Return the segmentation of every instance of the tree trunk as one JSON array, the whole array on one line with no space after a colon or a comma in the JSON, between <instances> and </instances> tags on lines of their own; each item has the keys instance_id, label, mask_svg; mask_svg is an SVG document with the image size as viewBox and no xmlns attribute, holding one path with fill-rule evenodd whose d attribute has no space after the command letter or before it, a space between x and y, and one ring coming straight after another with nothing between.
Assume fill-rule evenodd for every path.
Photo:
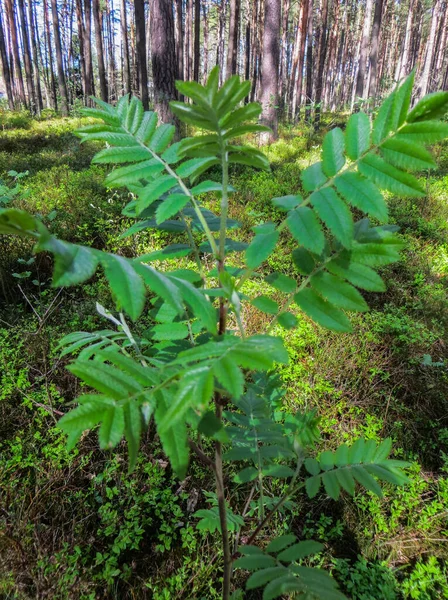
<instances>
[{"instance_id":1,"label":"tree trunk","mask_svg":"<svg viewBox=\"0 0 448 600\"><path fill-rule=\"evenodd\" d=\"M311 122L311 113L313 82L312 78L313 62L313 0L309 0L309 6L307 28L307 44L306 67L306 108L305 117L308 122Z\"/></svg>"},{"instance_id":2,"label":"tree trunk","mask_svg":"<svg viewBox=\"0 0 448 600\"><path fill-rule=\"evenodd\" d=\"M14 102L13 89L9 64L4 33L2 17L2 12L0 9L0 56L2 65L2 69L3 77L5 83L8 101L8 105L11 110L15 109L14 108Z\"/></svg>"},{"instance_id":3,"label":"tree trunk","mask_svg":"<svg viewBox=\"0 0 448 600\"><path fill-rule=\"evenodd\" d=\"M85 52L85 31L83 13L82 0L76 0L76 9L77 21L78 33L80 56L80 61L82 82L82 86L84 99L84 103L87 104L87 95L86 90L87 86L86 75Z\"/></svg>"},{"instance_id":4,"label":"tree trunk","mask_svg":"<svg viewBox=\"0 0 448 600\"><path fill-rule=\"evenodd\" d=\"M372 98L376 98L377 92L378 57L379 37L383 7L383 0L376 0L372 32L370 56L370 76L368 92L368 96Z\"/></svg>"},{"instance_id":5,"label":"tree trunk","mask_svg":"<svg viewBox=\"0 0 448 600\"><path fill-rule=\"evenodd\" d=\"M282 15L282 28L280 52L280 71L279 75L280 83L280 101L282 108L282 112L284 112L286 100L287 78L287 71L288 67L287 62L288 57L287 48L288 37L289 21L290 0L283 0Z\"/></svg>"},{"instance_id":6,"label":"tree trunk","mask_svg":"<svg viewBox=\"0 0 448 600\"><path fill-rule=\"evenodd\" d=\"M366 9L364 19L364 25L360 50L355 95L359 99L364 98L364 86L368 49L369 51L369 41L370 37L371 19L373 0L367 0L366 5Z\"/></svg>"},{"instance_id":7,"label":"tree trunk","mask_svg":"<svg viewBox=\"0 0 448 600\"><path fill-rule=\"evenodd\" d=\"M128 33L127 21L126 8L126 0L121 0L121 11L120 20L122 40L123 56L123 90L125 94L131 94L131 80L130 63L129 56Z\"/></svg>"},{"instance_id":8,"label":"tree trunk","mask_svg":"<svg viewBox=\"0 0 448 600\"><path fill-rule=\"evenodd\" d=\"M144 0L134 0L135 20L136 42L136 57L140 97L142 101L145 110L149 109L148 88L147 59L146 47L145 24L145 7ZM155 17L154 13L151 13L151 22Z\"/></svg>"},{"instance_id":9,"label":"tree trunk","mask_svg":"<svg viewBox=\"0 0 448 600\"><path fill-rule=\"evenodd\" d=\"M177 78L184 80L184 32L183 9L183 0L176 0L176 12L177 22L176 26L177 32ZM180 99L183 100L183 97Z\"/></svg>"},{"instance_id":10,"label":"tree trunk","mask_svg":"<svg viewBox=\"0 0 448 600\"><path fill-rule=\"evenodd\" d=\"M204 42L204 53L203 76L203 81L205 85L208 77L209 53L209 21L207 11L207 2L203 1L202 5L203 13L203 20Z\"/></svg>"},{"instance_id":11,"label":"tree trunk","mask_svg":"<svg viewBox=\"0 0 448 600\"><path fill-rule=\"evenodd\" d=\"M240 0L231 0L230 3L229 30L229 38L227 55L226 78L230 77L232 75L236 74L237 70L238 40L240 7Z\"/></svg>"},{"instance_id":12,"label":"tree trunk","mask_svg":"<svg viewBox=\"0 0 448 600\"><path fill-rule=\"evenodd\" d=\"M36 21L33 9L33 4L32 0L29 0L28 5L29 23L31 44L33 60L33 65L34 81L37 105L36 106L38 114L43 110L43 104L41 86L39 68L39 60L37 43L36 41L38 38L37 21Z\"/></svg>"},{"instance_id":13,"label":"tree trunk","mask_svg":"<svg viewBox=\"0 0 448 600\"><path fill-rule=\"evenodd\" d=\"M29 108L33 114L36 110L36 102L34 85L32 64L29 40L29 29L25 9L24 0L18 0L18 9L22 39L22 46L25 72L25 76Z\"/></svg>"},{"instance_id":14,"label":"tree trunk","mask_svg":"<svg viewBox=\"0 0 448 600\"><path fill-rule=\"evenodd\" d=\"M54 64L52 48L50 29L48 9L48 4L47 0L43 0L44 16L44 21L47 43L48 52L50 76L51 85L52 93L52 105L55 111L58 109L58 105L56 89L56 83L54 73Z\"/></svg>"},{"instance_id":15,"label":"tree trunk","mask_svg":"<svg viewBox=\"0 0 448 600\"><path fill-rule=\"evenodd\" d=\"M201 11L201 4L200 0L195 0L194 5L194 66L193 79L197 82L199 82L200 64L200 33Z\"/></svg>"},{"instance_id":16,"label":"tree trunk","mask_svg":"<svg viewBox=\"0 0 448 600\"><path fill-rule=\"evenodd\" d=\"M174 119L169 106L169 101L176 98L175 81L177 69L177 64L174 40L174 20L171 0L150 0L152 68L154 91L154 104L157 111L162 122L169 122Z\"/></svg>"},{"instance_id":17,"label":"tree trunk","mask_svg":"<svg viewBox=\"0 0 448 600\"><path fill-rule=\"evenodd\" d=\"M322 0L321 15L321 30L320 34L319 57L316 85L315 102L316 104L315 111L314 125L316 129L320 125L321 107L323 84L323 79L324 67L327 54L327 36L328 14L328 0Z\"/></svg>"},{"instance_id":18,"label":"tree trunk","mask_svg":"<svg viewBox=\"0 0 448 600\"><path fill-rule=\"evenodd\" d=\"M18 89L18 97L20 104L22 104L26 107L27 105L20 61L18 37L13 4L12 0L5 0L5 7L9 24L9 30L11 37L12 53L16 76Z\"/></svg>"},{"instance_id":19,"label":"tree trunk","mask_svg":"<svg viewBox=\"0 0 448 600\"><path fill-rule=\"evenodd\" d=\"M268 135L271 141L278 137L278 121L277 106L278 102L279 68L279 44L281 21L281 5L280 0L265 0L265 9L263 43L262 68L261 90L262 89L260 101L262 106L262 122L267 125L272 129L272 134Z\"/></svg>"},{"instance_id":20,"label":"tree trunk","mask_svg":"<svg viewBox=\"0 0 448 600\"><path fill-rule=\"evenodd\" d=\"M59 20L57 9L57 4L56 0L51 0L54 41L55 45L58 75L58 82L59 92L61 99L61 112L63 116L68 116L68 98L64 68L61 42Z\"/></svg>"},{"instance_id":21,"label":"tree trunk","mask_svg":"<svg viewBox=\"0 0 448 600\"><path fill-rule=\"evenodd\" d=\"M220 82L222 83L223 78L224 64L225 38L226 7L226 0L221 0L219 7L219 15L217 53L217 58L216 63L219 67L220 71Z\"/></svg>"},{"instance_id":22,"label":"tree trunk","mask_svg":"<svg viewBox=\"0 0 448 600\"><path fill-rule=\"evenodd\" d=\"M92 0L92 5L95 35L97 55L101 99L106 102L108 101L108 91L104 58L104 53L100 15L100 11L99 0Z\"/></svg>"},{"instance_id":23,"label":"tree trunk","mask_svg":"<svg viewBox=\"0 0 448 600\"><path fill-rule=\"evenodd\" d=\"M425 96L428 90L430 70L433 56L435 36L439 17L439 4L440 0L435 0L432 10L431 23L430 30L428 38L425 61L420 82L420 97Z\"/></svg>"}]
</instances>

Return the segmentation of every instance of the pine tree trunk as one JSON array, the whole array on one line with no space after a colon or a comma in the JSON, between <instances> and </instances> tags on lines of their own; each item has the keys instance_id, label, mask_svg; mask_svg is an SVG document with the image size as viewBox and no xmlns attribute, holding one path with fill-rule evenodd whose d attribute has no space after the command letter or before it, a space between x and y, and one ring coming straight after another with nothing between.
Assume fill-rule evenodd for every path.
<instances>
[{"instance_id":1,"label":"pine tree trunk","mask_svg":"<svg viewBox=\"0 0 448 600\"><path fill-rule=\"evenodd\" d=\"M108 91L104 58L104 52L100 14L99 0L92 0L92 7L95 35L99 78L101 99L106 102L108 101Z\"/></svg>"},{"instance_id":2,"label":"pine tree trunk","mask_svg":"<svg viewBox=\"0 0 448 600\"><path fill-rule=\"evenodd\" d=\"M176 13L177 21L176 25L177 37L177 48L176 46L177 54L177 77L182 80L184 79L184 32L183 9L183 0L176 0ZM183 96L179 99L183 100Z\"/></svg>"},{"instance_id":3,"label":"pine tree trunk","mask_svg":"<svg viewBox=\"0 0 448 600\"><path fill-rule=\"evenodd\" d=\"M126 0L121 0L121 9L120 22L122 39L123 57L123 88L124 94L131 94L131 76L129 54L128 29L127 25L126 4Z\"/></svg>"},{"instance_id":4,"label":"pine tree trunk","mask_svg":"<svg viewBox=\"0 0 448 600\"><path fill-rule=\"evenodd\" d=\"M59 19L57 9L57 4L56 0L51 0L52 14L53 30L56 54L59 93L61 98L61 112L63 116L68 116L68 97L66 83L63 60L60 33Z\"/></svg>"},{"instance_id":5,"label":"pine tree trunk","mask_svg":"<svg viewBox=\"0 0 448 600\"><path fill-rule=\"evenodd\" d=\"M199 82L200 64L200 33L201 11L201 4L200 0L195 0L194 5L194 66L193 79L197 82Z\"/></svg>"},{"instance_id":6,"label":"pine tree trunk","mask_svg":"<svg viewBox=\"0 0 448 600\"><path fill-rule=\"evenodd\" d=\"M312 98L313 82L312 78L313 60L313 0L309 0L309 6L307 26L307 44L306 67L306 108L305 117L308 122L311 122L311 110Z\"/></svg>"},{"instance_id":7,"label":"pine tree trunk","mask_svg":"<svg viewBox=\"0 0 448 600\"><path fill-rule=\"evenodd\" d=\"M429 83L430 69L433 56L435 36L439 17L439 4L440 0L434 0L434 4L432 9L431 24L428 38L425 61L420 82L420 98L427 94Z\"/></svg>"},{"instance_id":8,"label":"pine tree trunk","mask_svg":"<svg viewBox=\"0 0 448 600\"><path fill-rule=\"evenodd\" d=\"M83 15L82 0L76 0L76 7L77 23L79 44L82 85L84 99L84 103L87 104L86 81L86 75L85 52L85 31Z\"/></svg>"},{"instance_id":9,"label":"pine tree trunk","mask_svg":"<svg viewBox=\"0 0 448 600\"><path fill-rule=\"evenodd\" d=\"M206 0L203 0L202 4L203 20L204 42L204 54L203 77L203 83L205 84L207 80L208 76L209 54L209 22L207 10L207 4Z\"/></svg>"},{"instance_id":10,"label":"pine tree trunk","mask_svg":"<svg viewBox=\"0 0 448 600\"><path fill-rule=\"evenodd\" d=\"M168 102L176 98L175 81L177 69L177 62L175 50L175 42L173 10L171 0L150 0L152 69L154 90L154 104L157 111L162 122L169 122L174 120Z\"/></svg>"},{"instance_id":11,"label":"pine tree trunk","mask_svg":"<svg viewBox=\"0 0 448 600\"><path fill-rule=\"evenodd\" d=\"M29 107L32 113L36 113L36 103L32 63L29 40L29 29L25 9L24 0L18 0L19 15L21 28L22 38L23 60L24 58L25 75Z\"/></svg>"},{"instance_id":12,"label":"pine tree trunk","mask_svg":"<svg viewBox=\"0 0 448 600\"><path fill-rule=\"evenodd\" d=\"M375 9L373 23L371 42L370 59L370 76L368 92L368 96L375 99L377 95L377 84L378 62L379 35L380 31L383 7L383 0L376 0L375 5Z\"/></svg>"},{"instance_id":13,"label":"pine tree trunk","mask_svg":"<svg viewBox=\"0 0 448 600\"><path fill-rule=\"evenodd\" d=\"M280 52L280 72L279 76L280 84L280 103L282 107L282 113L285 109L287 82L287 70L288 66L287 61L288 57L287 48L288 37L289 21L290 0L283 0L282 15L282 28Z\"/></svg>"},{"instance_id":14,"label":"pine tree trunk","mask_svg":"<svg viewBox=\"0 0 448 600\"><path fill-rule=\"evenodd\" d=\"M8 101L8 105L11 110L15 109L14 108L14 104L13 87L11 78L11 74L9 64L4 33L3 23L2 16L2 12L0 9L0 56L2 65L2 69L3 77L5 83Z\"/></svg>"},{"instance_id":15,"label":"pine tree trunk","mask_svg":"<svg viewBox=\"0 0 448 600\"><path fill-rule=\"evenodd\" d=\"M146 46L145 17L145 9L144 0L134 0L135 20L136 48L136 69L138 73L138 80L140 97L142 101L145 110L149 109L148 86L147 59ZM155 17L154 13L151 12L151 22Z\"/></svg>"},{"instance_id":16,"label":"pine tree trunk","mask_svg":"<svg viewBox=\"0 0 448 600\"><path fill-rule=\"evenodd\" d=\"M240 0L230 0L229 32L229 38L227 55L226 78L237 73L238 38L239 26L240 4Z\"/></svg>"},{"instance_id":17,"label":"pine tree trunk","mask_svg":"<svg viewBox=\"0 0 448 600\"><path fill-rule=\"evenodd\" d=\"M260 100L262 107L262 122L273 130L269 136L269 140L275 140L278 136L278 115L277 111L278 99L279 73L279 45L281 21L281 5L280 0L265 0L265 9L263 41L261 92Z\"/></svg>"},{"instance_id":18,"label":"pine tree trunk","mask_svg":"<svg viewBox=\"0 0 448 600\"><path fill-rule=\"evenodd\" d=\"M315 110L314 127L318 128L320 123L323 82L324 69L328 48L327 41L328 11L328 0L322 0L321 17L321 28L320 39L319 56L316 86L315 101L316 105Z\"/></svg>"},{"instance_id":19,"label":"pine tree trunk","mask_svg":"<svg viewBox=\"0 0 448 600\"><path fill-rule=\"evenodd\" d=\"M39 68L39 60L37 44L36 40L38 39L37 23L33 9L33 4L32 0L28 0L28 8L29 22L31 45L33 60L33 65L34 83L36 98L36 106L38 114L40 114L43 108L43 104L41 86Z\"/></svg>"},{"instance_id":20,"label":"pine tree trunk","mask_svg":"<svg viewBox=\"0 0 448 600\"><path fill-rule=\"evenodd\" d=\"M95 95L94 81L93 70L92 49L91 36L92 38L92 9L91 0L84 0L85 28L85 48L86 84L87 105L91 104L90 96Z\"/></svg>"},{"instance_id":21,"label":"pine tree trunk","mask_svg":"<svg viewBox=\"0 0 448 600\"><path fill-rule=\"evenodd\" d=\"M51 39L49 19L48 4L48 0L43 0L44 14L44 22L47 42L48 54L48 63L50 71L50 77L52 93L52 107L56 110L58 109L58 105L56 89L56 82L54 74L54 64Z\"/></svg>"},{"instance_id":22,"label":"pine tree trunk","mask_svg":"<svg viewBox=\"0 0 448 600\"><path fill-rule=\"evenodd\" d=\"M192 6L193 0L186 0L185 9L185 23L184 42L185 46L184 63L184 78L187 82L191 79L192 73L192 37L191 33L192 27Z\"/></svg>"},{"instance_id":23,"label":"pine tree trunk","mask_svg":"<svg viewBox=\"0 0 448 600\"><path fill-rule=\"evenodd\" d=\"M364 85L366 69L367 58L369 47L371 20L373 0L367 0L366 5L366 9L364 19L364 25L360 50L355 95L357 99L364 98Z\"/></svg>"},{"instance_id":24,"label":"pine tree trunk","mask_svg":"<svg viewBox=\"0 0 448 600\"><path fill-rule=\"evenodd\" d=\"M19 48L17 28L16 24L13 4L13 0L5 0L5 7L8 20L9 30L11 37L12 54L16 76L18 91L18 97L19 103L27 107L27 105L23 80L19 52Z\"/></svg>"}]
</instances>

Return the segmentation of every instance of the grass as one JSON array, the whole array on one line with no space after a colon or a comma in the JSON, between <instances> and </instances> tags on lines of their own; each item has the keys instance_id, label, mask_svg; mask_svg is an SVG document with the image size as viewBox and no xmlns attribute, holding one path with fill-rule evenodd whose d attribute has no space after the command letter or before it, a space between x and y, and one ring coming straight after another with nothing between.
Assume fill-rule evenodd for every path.
<instances>
[{"instance_id":1,"label":"grass","mask_svg":"<svg viewBox=\"0 0 448 600\"><path fill-rule=\"evenodd\" d=\"M96 301L113 309L113 299L99 274L86 285L60 292L50 287L51 260L44 254L31 263L32 247L21 240L2 237L0 243L0 597L22 600L47 597L62 599L219 598L219 572L215 566L220 541L196 527L195 510L208 506L203 490L214 489L208 473L194 463L185 482L175 481L151 429L145 435L137 472L128 477L124 452L114 457L99 450L92 435L85 435L79 447L68 454L54 420L79 393L77 381L65 369L57 348L58 339L72 330L95 330L105 326L95 310ZM386 488L383 500L366 493L334 503L323 494L311 502L301 498L273 522L275 529L317 539L326 544L320 563L331 569L349 598L364 600L412 598L435 600L447 594L447 553L446 508L448 501L448 373L447 369L448 283L448 145L437 147L439 170L426 178L428 197L415 200L388 198L392 220L400 226L406 245L401 264L382 270L389 290L384 294L367 294L371 312L357 317L353 335L336 335L324 331L299 314L299 328L282 333L292 361L279 370L285 389L284 403L291 412L299 407L315 408L320 416L325 444L347 442L360 435L375 439L392 436L396 456L412 460L411 484L403 489ZM73 133L82 120L48 118L36 122L24 114L0 114L0 179L11 185L10 170L30 173L20 181L22 195L13 203L41 215L59 237L132 256L155 249L168 238L166 233L144 232L131 239L118 237L129 224L121 214L127 195L103 188L104 169L89 164L96 148L90 145L81 146ZM255 224L278 217L270 202L273 197L300 191L299 172L317 157L320 137L303 127L283 131L281 140L266 149L273 166L270 174L234 167L232 177L236 189L230 215L243 223L235 236L244 241ZM270 259L267 268L288 273L290 247L287 240ZM251 333L267 326L266 316L251 306L242 317ZM247 285L246 294L256 296L263 288L261 280ZM231 504L237 510L240 491L236 490ZM212 209L216 201L206 198ZM332 116L324 124L332 127Z\"/></svg>"}]
</instances>

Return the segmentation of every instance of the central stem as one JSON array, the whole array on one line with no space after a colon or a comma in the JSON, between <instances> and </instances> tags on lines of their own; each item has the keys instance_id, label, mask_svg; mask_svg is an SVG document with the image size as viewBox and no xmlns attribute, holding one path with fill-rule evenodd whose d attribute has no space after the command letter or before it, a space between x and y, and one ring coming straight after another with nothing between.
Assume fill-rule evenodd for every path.
<instances>
[{"instance_id":1,"label":"central stem","mask_svg":"<svg viewBox=\"0 0 448 600\"><path fill-rule=\"evenodd\" d=\"M223 581L222 596L223 600L229 600L230 596L231 579L232 571L232 560L227 522L225 494L222 459L222 444L217 439L215 442L215 476L219 515L221 531L224 563L223 568ZM218 273L220 274L224 271L225 255L225 246L227 226L228 202L228 156L226 142L221 139L222 188L219 244L217 262ZM220 297L219 302L219 324L218 332L221 337L226 333L227 311L227 302L224 297ZM222 397L219 393L215 393L215 413L218 420L222 423Z\"/></svg>"}]
</instances>

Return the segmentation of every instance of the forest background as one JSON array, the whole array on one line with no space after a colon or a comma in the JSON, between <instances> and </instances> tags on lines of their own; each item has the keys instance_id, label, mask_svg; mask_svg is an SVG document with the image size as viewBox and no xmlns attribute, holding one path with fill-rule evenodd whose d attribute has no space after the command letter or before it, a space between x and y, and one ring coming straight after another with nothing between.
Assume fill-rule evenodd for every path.
<instances>
[{"instance_id":1,"label":"forest background","mask_svg":"<svg viewBox=\"0 0 448 600\"><path fill-rule=\"evenodd\" d=\"M38 215L61 238L130 257L178 240L167 232L139 233L133 241L119 237L130 221L120 212L129 200L127 192L104 188L105 166L90 164L99 144L80 144L73 131L93 121L80 115L93 94L114 104L124 93L136 94L166 121L173 119L168 102L176 96L175 79L203 81L217 63L223 81L234 72L253 82L249 99L263 103L263 119L275 131L265 151L273 168L269 174L236 165L231 168L232 184L238 189L229 216L242 222L239 241L249 242L253 225L276 217L271 198L301 191L299 173L318 158L323 135L337 124L343 128L350 113L361 108L373 117L382 98L415 68L414 102L428 92L448 88L448 13L446 1L338 0L134 0L0 0L0 54L5 98L0 103L0 206L17 206ZM58 340L74 330L95 331L105 326L94 305L115 306L102 275L81 286L60 291L51 288L51 261L47 255L33 256L31 245L21 239L0 238L0 597L17 600L54 598L58 600L220 598L217 536L195 515L198 509L214 510L213 482L200 463L193 463L188 478L181 484L174 476L157 439L145 434L135 474L128 476L124 450L115 456L99 450L94 435L85 435L77 449L67 453L64 435L54 426L79 393L79 381L66 371ZM355 317L355 334L339 336L321 329L297 311L300 327L283 335L292 363L279 367L287 409L316 408L321 419L323 441L351 443L356 436L376 440L392 437L395 458L411 461L410 486L386 489L383 500L363 491L335 502L321 493L313 502L300 497L272 522L272 535L290 531L323 542L325 549L312 564L330 570L345 594L354 600L437 600L448 596L447 542L448 468L448 374L447 370L448 284L448 146L444 143L435 146L438 169L419 173L427 197L406 199L387 194L391 222L399 225L405 247L400 264L381 269L388 288L387 294L367 294L371 312ZM262 330L267 318L253 306L243 317L250 331ZM271 256L265 269L287 272L284 246ZM251 297L265 291L262 280L247 291ZM248 504L245 517L250 522L257 508ZM238 507L239 489L228 499ZM215 209L213 197L205 199L205 205Z\"/></svg>"}]
</instances>

